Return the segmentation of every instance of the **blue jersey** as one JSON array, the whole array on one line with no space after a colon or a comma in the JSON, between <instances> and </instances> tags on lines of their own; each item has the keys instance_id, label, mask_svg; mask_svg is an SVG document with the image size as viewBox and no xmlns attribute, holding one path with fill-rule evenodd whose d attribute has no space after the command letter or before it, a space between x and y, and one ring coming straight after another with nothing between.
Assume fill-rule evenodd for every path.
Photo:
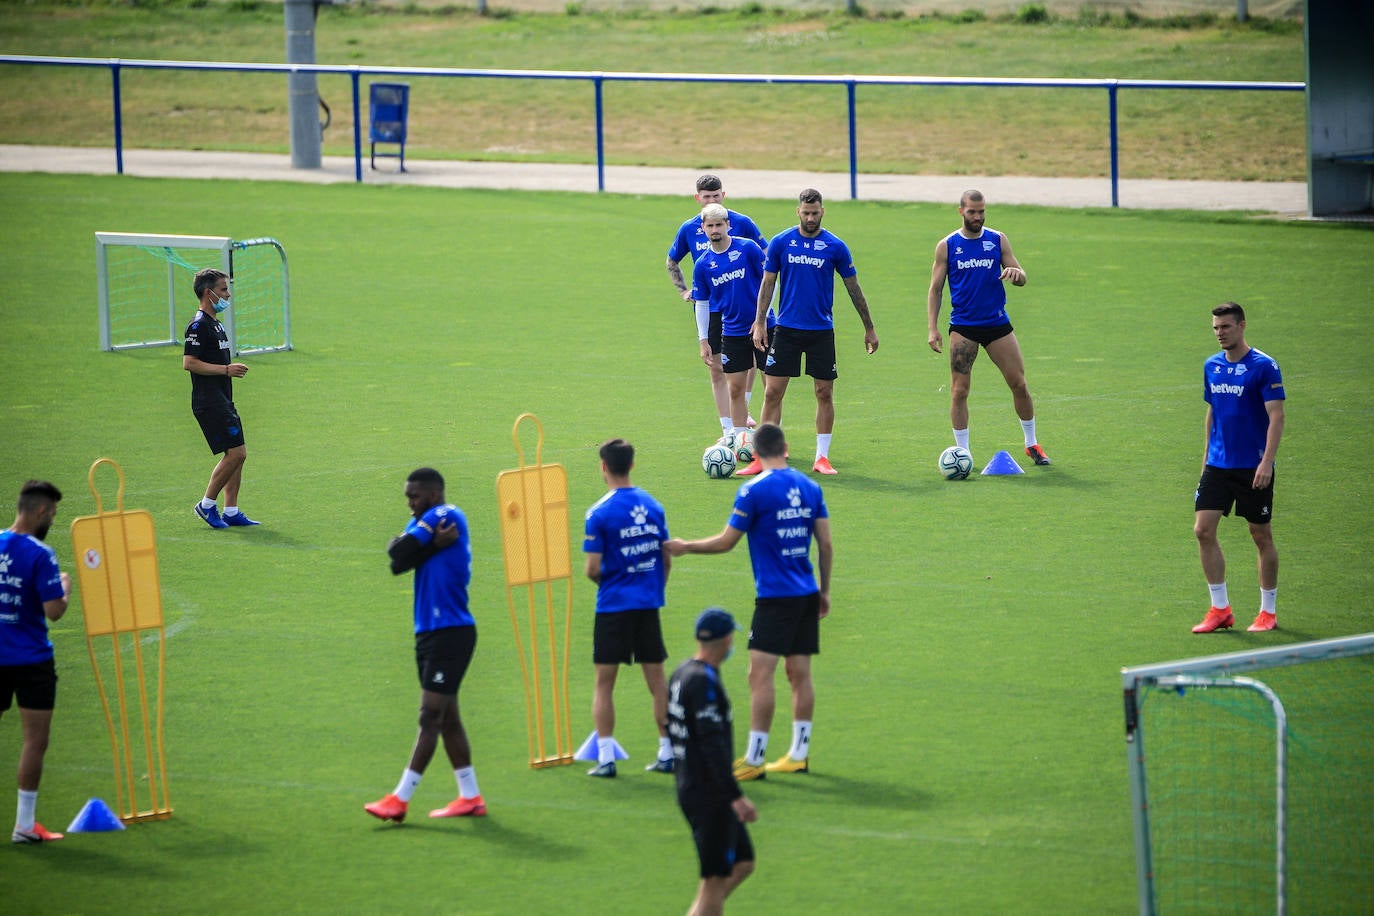
<instances>
[{"instance_id":1,"label":"blue jersey","mask_svg":"<svg viewBox=\"0 0 1374 916\"><path fill-rule=\"evenodd\" d=\"M680 226L668 251L668 259L676 263L680 262L686 255L691 254L694 260L709 247L709 241L703 229L699 213ZM728 217L728 231L732 237L752 240L762 247L766 247L766 240L752 219L738 212L727 209Z\"/></svg>"},{"instance_id":2,"label":"blue jersey","mask_svg":"<svg viewBox=\"0 0 1374 916\"><path fill-rule=\"evenodd\" d=\"M8 666L37 664L53 659L53 647L48 635L47 620L43 607L45 602L62 598L64 594L59 569L53 549L35 537L5 530L0 532L0 665Z\"/></svg>"},{"instance_id":3,"label":"blue jersey","mask_svg":"<svg viewBox=\"0 0 1374 916\"><path fill-rule=\"evenodd\" d=\"M475 626L475 621L468 609L468 589L471 573L471 546L465 514L453 504L443 504L430 508L418 519L412 519L403 533L414 537L422 544L431 545L436 530L444 520L451 521L457 528L458 540L432 556L416 569L414 587L414 626L416 634L457 626Z\"/></svg>"},{"instance_id":4,"label":"blue jersey","mask_svg":"<svg viewBox=\"0 0 1374 916\"><path fill-rule=\"evenodd\" d=\"M968 239L958 230L946 238L951 308L950 324L958 326L985 327L1007 324L1005 287L1000 277L1002 269L1002 235L985 227L978 238Z\"/></svg>"},{"instance_id":5,"label":"blue jersey","mask_svg":"<svg viewBox=\"0 0 1374 916\"><path fill-rule=\"evenodd\" d=\"M737 494L729 525L746 533L758 598L797 597L815 594L819 589L809 557L810 545L816 520L829 517L820 486L802 473L790 468L768 470L741 486Z\"/></svg>"},{"instance_id":6,"label":"blue jersey","mask_svg":"<svg viewBox=\"0 0 1374 916\"><path fill-rule=\"evenodd\" d=\"M758 293L762 278L764 258L763 252L754 241L731 237L729 249L719 255L709 248L697 257L694 264L692 298L697 302L708 301L712 312L720 312L722 316L722 335L727 336L744 336L750 334L757 310Z\"/></svg>"},{"instance_id":7,"label":"blue jersey","mask_svg":"<svg viewBox=\"0 0 1374 916\"><path fill-rule=\"evenodd\" d=\"M584 553L600 553L601 568L596 607L596 613L611 613L632 610L658 609L664 606L666 578L661 543L668 538L665 512L657 500L637 486L610 490L588 510L585 517Z\"/></svg>"},{"instance_id":8,"label":"blue jersey","mask_svg":"<svg viewBox=\"0 0 1374 916\"><path fill-rule=\"evenodd\" d=\"M1229 362L1223 350L1205 361L1203 395L1212 412L1212 423L1209 431L1206 464L1219 468L1250 469L1258 467L1265 450L1269 421L1266 402L1286 399L1279 366L1272 358L1252 347L1243 358L1235 363Z\"/></svg>"},{"instance_id":9,"label":"blue jersey","mask_svg":"<svg viewBox=\"0 0 1374 916\"><path fill-rule=\"evenodd\" d=\"M834 274L846 279L858 274L846 243L822 228L816 238L806 238L795 226L775 236L768 244L765 270L778 275L780 287L777 324L784 327L801 330L833 330Z\"/></svg>"}]
</instances>

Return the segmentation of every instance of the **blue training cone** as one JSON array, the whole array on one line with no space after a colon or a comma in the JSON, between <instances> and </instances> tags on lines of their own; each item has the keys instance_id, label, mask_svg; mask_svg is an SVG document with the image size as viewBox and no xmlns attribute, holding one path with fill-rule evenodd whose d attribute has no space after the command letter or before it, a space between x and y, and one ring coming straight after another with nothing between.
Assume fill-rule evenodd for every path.
<instances>
[{"instance_id":1,"label":"blue training cone","mask_svg":"<svg viewBox=\"0 0 1374 916\"><path fill-rule=\"evenodd\" d=\"M115 814L104 801L98 798L92 798L86 803L67 828L67 833L121 831L126 829L124 824Z\"/></svg>"},{"instance_id":2,"label":"blue training cone","mask_svg":"<svg viewBox=\"0 0 1374 916\"><path fill-rule=\"evenodd\" d=\"M984 476L1025 474L1025 472L1008 452L1004 450L996 453L980 473Z\"/></svg>"},{"instance_id":3,"label":"blue training cone","mask_svg":"<svg viewBox=\"0 0 1374 916\"><path fill-rule=\"evenodd\" d=\"M599 760L598 745L598 735L594 728L589 735L573 756L575 760L596 762ZM613 738L614 760L620 760L628 759L629 755Z\"/></svg>"}]
</instances>

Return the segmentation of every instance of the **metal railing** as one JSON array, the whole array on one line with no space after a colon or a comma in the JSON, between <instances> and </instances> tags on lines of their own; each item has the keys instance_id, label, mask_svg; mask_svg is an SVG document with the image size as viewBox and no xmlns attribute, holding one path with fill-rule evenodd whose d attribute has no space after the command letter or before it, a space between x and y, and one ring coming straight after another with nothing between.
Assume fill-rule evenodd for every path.
<instances>
[{"instance_id":1,"label":"metal railing","mask_svg":"<svg viewBox=\"0 0 1374 916\"><path fill-rule=\"evenodd\" d=\"M740 74L717 74L483 69L206 62L0 55L0 64L29 65L110 69L112 81L114 141L117 173L123 174L121 76L122 70L208 71L259 73L312 73L350 76L352 93L355 182L363 181L362 129L360 85L361 76L555 80L588 82L593 86L598 191L605 191L604 85L609 82L723 83L756 84L806 84L845 87L847 102L850 199L858 199L857 94L858 86L912 86L1091 89L1107 92L1112 207L1119 206L1118 94L1120 90L1305 91L1305 83L1298 82L969 77Z\"/></svg>"}]
</instances>

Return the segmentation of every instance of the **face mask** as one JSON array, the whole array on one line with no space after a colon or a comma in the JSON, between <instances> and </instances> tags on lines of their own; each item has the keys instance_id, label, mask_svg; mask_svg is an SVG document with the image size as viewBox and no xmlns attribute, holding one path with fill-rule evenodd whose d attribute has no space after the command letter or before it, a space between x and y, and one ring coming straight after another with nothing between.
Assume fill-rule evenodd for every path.
<instances>
[{"instance_id":1,"label":"face mask","mask_svg":"<svg viewBox=\"0 0 1374 916\"><path fill-rule=\"evenodd\" d=\"M231 301L230 299L218 298L213 302L213 307L216 314L221 313L230 307Z\"/></svg>"},{"instance_id":2,"label":"face mask","mask_svg":"<svg viewBox=\"0 0 1374 916\"><path fill-rule=\"evenodd\" d=\"M726 655L722 661L727 661L733 656L734 652L734 647L733 642L728 649Z\"/></svg>"}]
</instances>

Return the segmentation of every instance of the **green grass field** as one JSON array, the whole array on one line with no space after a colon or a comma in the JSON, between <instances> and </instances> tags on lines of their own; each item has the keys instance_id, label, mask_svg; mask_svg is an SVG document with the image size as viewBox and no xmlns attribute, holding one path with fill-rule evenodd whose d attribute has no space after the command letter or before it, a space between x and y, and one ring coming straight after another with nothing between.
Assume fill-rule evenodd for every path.
<instances>
[{"instance_id":1,"label":"green grass field","mask_svg":"<svg viewBox=\"0 0 1374 916\"><path fill-rule=\"evenodd\" d=\"M537 413L545 428L544 459L567 467L574 518L603 492L594 448L610 435L639 445L635 480L664 501L674 535L707 536L725 522L735 485L705 479L697 458L717 434L688 314L663 276L663 252L690 199L15 175L0 180L0 446L0 499L31 475L53 479L67 494L51 539L70 570L69 520L95 511L86 470L101 455L119 460L127 476L126 506L154 514L169 635L168 752L174 817L119 833L76 835L53 847L0 849L6 908L16 912L659 913L683 911L695 888L694 854L668 780L639 771L654 743L647 699L636 671L621 678L618 737L633 756L621 780L589 781L579 767L530 770L520 675L504 593L493 479L517 461L509 430L519 412ZM852 245L882 345L866 358L852 310L837 308L840 373L833 458L842 475L824 481L836 538L834 608L816 665L818 705L812 775L757 784L759 872L734 897L738 913L1134 913L1133 859L1118 668L1125 665L1374 630L1370 478L1374 441L1368 267L1374 238L1367 229L1211 215L998 207L988 223L1009 233L1031 280L1010 301L1053 468L946 484L933 466L948 439L946 362L925 347L924 299L934 242L957 225L952 206L833 203L825 224ZM291 256L295 352L257 356L235 392L250 446L242 504L263 528L212 532L190 513L213 463L190 413L177 349L99 353L91 234L98 229L278 237ZM1289 397L1275 524L1283 564L1278 633L1190 635L1207 599L1190 527L1203 438L1199 366L1214 349L1208 309L1228 298L1250 309L1249 340L1281 361ZM379 825L360 806L393 788L413 739L417 690L411 657L410 579L389 576L383 546L405 524L404 475L425 463L442 469L474 532L473 604L482 638L462 698L489 818ZM108 740L86 652L79 595L53 633L63 680L38 817L60 830L90 796L112 797ZM688 655L690 621L710 602L748 613L752 585L744 549L724 557L686 557L674 565L664 617L673 661ZM999 448L1019 454L1020 432L1002 382L985 360L975 374L971 433L979 467ZM577 581L572 686L575 741L590 731L592 585ZM1238 620L1255 608L1254 553L1242 522L1223 525ZM810 460L811 400L804 385L791 392L784 417L796 460ZM415 800L419 813L450 800L453 776L436 760ZM772 234L794 219L786 201L732 201ZM14 773L19 723L0 719L0 775ZM741 659L725 670L737 706L747 696ZM779 710L773 748L785 745L789 716Z\"/></svg>"},{"instance_id":2,"label":"green grass field","mask_svg":"<svg viewBox=\"0 0 1374 916\"><path fill-rule=\"evenodd\" d=\"M1122 19L1091 14L1026 25L1009 17L847 17L841 4L805 11L747 3L734 10L585 12L577 15L502 11L486 17L454 6L383 6L364 2L323 8L316 26L316 60L327 65L692 73L876 75L1262 81L1303 81L1305 74L1301 23ZM1106 90L864 86L856 90L859 168L871 173L1105 176L1110 170ZM845 87L746 84L608 83L605 87L605 156L611 165L846 171L849 165ZM284 62L285 45L282 8L255 0L141 0L135 3L0 0L0 53L160 60ZM1307 167L1303 93L1124 90L1119 94L1121 177L1227 180L1303 180ZM584 81L450 79L412 76L409 157L590 163L596 155L593 88ZM124 143L130 148L194 148L284 152L289 149L288 93L281 75L123 71ZM112 146L111 79L107 70L0 65L0 142L105 147ZM318 87L334 118L324 137L325 154L352 153L351 85L348 76L324 75Z\"/></svg>"}]
</instances>

